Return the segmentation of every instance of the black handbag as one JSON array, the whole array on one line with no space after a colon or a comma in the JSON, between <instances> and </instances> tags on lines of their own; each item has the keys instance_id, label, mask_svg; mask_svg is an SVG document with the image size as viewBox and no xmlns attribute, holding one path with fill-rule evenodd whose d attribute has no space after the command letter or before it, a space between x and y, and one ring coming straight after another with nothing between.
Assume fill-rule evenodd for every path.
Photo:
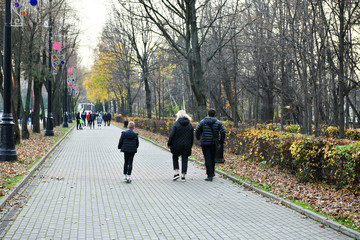
<instances>
[{"instance_id":1,"label":"black handbag","mask_svg":"<svg viewBox=\"0 0 360 240\"><path fill-rule=\"evenodd\" d=\"M218 138L216 138L216 135L213 128L213 125L209 126L211 127L213 135L214 141L216 148L216 152L215 163L224 163L225 161L223 154L224 152L224 148L223 144L220 144L220 142Z\"/></svg>"}]
</instances>

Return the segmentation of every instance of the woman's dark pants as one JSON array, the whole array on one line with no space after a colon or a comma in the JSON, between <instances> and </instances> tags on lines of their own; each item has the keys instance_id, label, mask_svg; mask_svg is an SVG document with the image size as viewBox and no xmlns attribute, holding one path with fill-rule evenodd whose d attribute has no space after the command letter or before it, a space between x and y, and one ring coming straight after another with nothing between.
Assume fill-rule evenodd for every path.
<instances>
[{"instance_id":1,"label":"woman's dark pants","mask_svg":"<svg viewBox=\"0 0 360 240\"><path fill-rule=\"evenodd\" d=\"M182 174L186 174L187 173L188 161L188 156L186 155L181 155L182 159L182 167L181 172ZM173 164L174 170L177 169L179 169L179 164L178 160L180 155L174 154L173 155Z\"/></svg>"}]
</instances>

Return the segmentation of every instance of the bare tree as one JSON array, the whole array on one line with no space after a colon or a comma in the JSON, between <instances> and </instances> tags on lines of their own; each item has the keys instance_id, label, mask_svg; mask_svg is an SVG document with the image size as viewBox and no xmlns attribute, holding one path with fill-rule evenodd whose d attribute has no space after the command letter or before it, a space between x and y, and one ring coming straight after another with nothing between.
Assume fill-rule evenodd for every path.
<instances>
[{"instance_id":1,"label":"bare tree","mask_svg":"<svg viewBox=\"0 0 360 240\"><path fill-rule=\"evenodd\" d=\"M223 36L219 36L220 41L217 45L218 47L213 51L208 53L204 62L201 53L210 30L218 19L220 13L226 5L227 1L219 1L212 19L206 22L198 19L201 12L210 4L209 0L204 1L186 0L178 1L173 3L168 1L163 0L156 3L145 0L139 1L146 13L146 18L157 26L161 34L167 41L173 49L178 54L187 60L188 76L197 104L197 118L200 118L206 114L206 82L204 78L204 73L209 62L214 56L217 51L222 47L225 36L229 33L228 29L223 31ZM239 9L237 3L234 9L234 13L237 13Z\"/></svg>"}]
</instances>

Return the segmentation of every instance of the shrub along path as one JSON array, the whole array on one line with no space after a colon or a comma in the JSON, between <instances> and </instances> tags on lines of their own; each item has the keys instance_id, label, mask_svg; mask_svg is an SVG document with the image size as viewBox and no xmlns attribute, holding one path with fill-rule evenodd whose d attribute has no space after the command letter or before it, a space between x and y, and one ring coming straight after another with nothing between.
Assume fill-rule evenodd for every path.
<instances>
[{"instance_id":1,"label":"shrub along path","mask_svg":"<svg viewBox=\"0 0 360 240\"><path fill-rule=\"evenodd\" d=\"M350 191L341 189L340 190L328 185L302 182L295 176L273 167L262 167L258 162L246 161L240 156L232 154L225 153L226 164L217 165L219 169L232 175L237 176L246 181L250 181L258 186L286 199L296 202L305 207L313 210L319 213L324 214L329 218L337 221L360 232L360 201L358 196L352 195ZM164 146L167 146L167 137L148 131L140 129L135 129L140 135L149 137ZM204 161L202 152L200 146L194 145L192 154L200 161Z\"/></svg>"}]
</instances>

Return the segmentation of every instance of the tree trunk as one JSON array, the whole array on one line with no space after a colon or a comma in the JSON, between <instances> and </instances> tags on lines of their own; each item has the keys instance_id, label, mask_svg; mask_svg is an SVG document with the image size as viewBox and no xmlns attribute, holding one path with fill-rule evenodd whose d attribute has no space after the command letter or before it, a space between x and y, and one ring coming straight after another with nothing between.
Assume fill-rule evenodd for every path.
<instances>
[{"instance_id":1,"label":"tree trunk","mask_svg":"<svg viewBox=\"0 0 360 240\"><path fill-rule=\"evenodd\" d=\"M41 97L40 99L41 103L40 101L41 106L41 110L42 110L41 114L41 118L43 122L43 129L46 129L46 121L45 108L43 98Z\"/></svg>"},{"instance_id":2,"label":"tree trunk","mask_svg":"<svg viewBox=\"0 0 360 240\"><path fill-rule=\"evenodd\" d=\"M190 78L190 80L193 80L192 87L195 97L197 101L197 114L198 120L206 116L207 112L206 105L205 86L205 82L204 82L202 65L201 61L200 46L198 38L198 32L197 21L195 1L190 1L189 5L190 19L191 44L192 50L192 56L191 61L193 68L193 79Z\"/></svg>"},{"instance_id":3,"label":"tree trunk","mask_svg":"<svg viewBox=\"0 0 360 240\"><path fill-rule=\"evenodd\" d=\"M42 94L41 92L43 83L42 85L41 79L40 79L36 77L34 81L34 104L33 109L34 107L33 118L33 132L36 133L40 133L40 110Z\"/></svg>"},{"instance_id":4,"label":"tree trunk","mask_svg":"<svg viewBox=\"0 0 360 240\"><path fill-rule=\"evenodd\" d=\"M256 129L257 124L259 120L258 121L259 115L259 108L260 96L260 92L259 75L256 79L256 91L254 107L254 112L253 110L254 118L253 116L254 120L254 126Z\"/></svg>"},{"instance_id":5,"label":"tree trunk","mask_svg":"<svg viewBox=\"0 0 360 240\"><path fill-rule=\"evenodd\" d=\"M19 36L18 47L14 49L14 63L15 63L14 67L15 67L13 75L14 81L14 85L15 83L12 93L12 103L14 120L15 126L14 131L15 129L15 140L16 144L20 144L21 140L21 134L18 120L23 111L22 99L21 94L21 57L23 42L23 35L20 29L19 30L15 32L20 34L18 34Z\"/></svg>"},{"instance_id":6,"label":"tree trunk","mask_svg":"<svg viewBox=\"0 0 360 240\"><path fill-rule=\"evenodd\" d=\"M25 106L24 113L23 111L22 127L21 131L22 135L22 139L29 139L30 135L30 133L27 126L30 113L30 102L32 87L32 81L31 76L29 76L28 81L27 92Z\"/></svg>"},{"instance_id":7,"label":"tree trunk","mask_svg":"<svg viewBox=\"0 0 360 240\"><path fill-rule=\"evenodd\" d=\"M29 55L28 59L27 78L28 82L26 99L24 113L23 111L22 128L22 139L27 139L31 136L27 127L28 120L30 113L31 109L30 108L30 103L32 92L32 87L33 77L32 73L33 69L33 63L32 65L33 60L34 44L34 33L32 33L30 37L29 44Z\"/></svg>"},{"instance_id":8,"label":"tree trunk","mask_svg":"<svg viewBox=\"0 0 360 240\"><path fill-rule=\"evenodd\" d=\"M144 76L143 80L145 85L146 101L147 118L152 118L152 113L151 109L152 111L151 100L151 92L148 79L148 75L146 71L144 74Z\"/></svg>"},{"instance_id":9,"label":"tree trunk","mask_svg":"<svg viewBox=\"0 0 360 240\"><path fill-rule=\"evenodd\" d=\"M231 119L234 123L234 127L238 126L239 117L237 111L236 90L234 92L234 89L236 84L235 82L233 87L231 81L231 79L230 74L229 76L228 70L226 66L227 64L225 61L221 50L219 50L220 62L221 69L223 74L221 80L223 84L226 96L228 100L231 110L232 114L232 118ZM234 67L236 70L236 60L233 64L235 65Z\"/></svg>"},{"instance_id":10,"label":"tree trunk","mask_svg":"<svg viewBox=\"0 0 360 240\"><path fill-rule=\"evenodd\" d=\"M345 117L346 115L345 121L345 125L346 129L349 129L350 111L349 110L349 101L346 101L345 106Z\"/></svg>"},{"instance_id":11,"label":"tree trunk","mask_svg":"<svg viewBox=\"0 0 360 240\"><path fill-rule=\"evenodd\" d=\"M52 88L53 90L52 96L53 96L52 106L53 118L54 126L58 126L62 124L63 120L63 113L62 115L63 107L63 97L64 91L59 90L62 89L64 89L62 85L63 81L62 82L60 77L61 73L60 70L57 75L56 74L53 83L52 83L54 87ZM57 92L56 90L57 88Z\"/></svg>"},{"instance_id":12,"label":"tree trunk","mask_svg":"<svg viewBox=\"0 0 360 240\"><path fill-rule=\"evenodd\" d=\"M345 19L344 15L345 5L345 0L341 0L338 2L339 6L339 27L340 31L339 38L339 50L338 54L339 62L339 73L338 77L339 89L339 138L341 139L345 138L345 122L344 101L344 92L345 88L344 75L344 65L345 43Z\"/></svg>"},{"instance_id":13,"label":"tree trunk","mask_svg":"<svg viewBox=\"0 0 360 240\"><path fill-rule=\"evenodd\" d=\"M133 103L131 91L130 77L131 76L127 75L127 87L126 85L127 93L127 98L128 108L126 112L129 114L125 114L131 117L133 113L133 111L132 107Z\"/></svg>"}]
</instances>

